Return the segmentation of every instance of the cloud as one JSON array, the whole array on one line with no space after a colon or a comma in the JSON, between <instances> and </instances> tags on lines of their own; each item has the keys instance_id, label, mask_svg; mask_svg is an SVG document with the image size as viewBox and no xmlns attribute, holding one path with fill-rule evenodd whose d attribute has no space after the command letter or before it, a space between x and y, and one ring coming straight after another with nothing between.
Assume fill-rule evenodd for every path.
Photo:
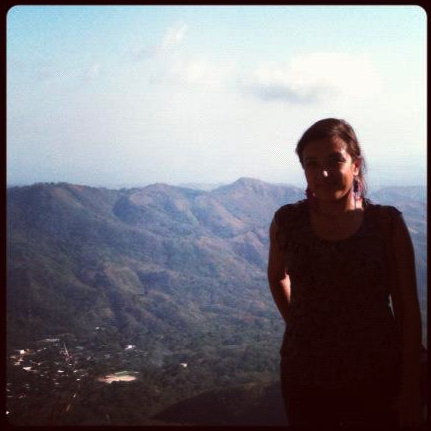
<instances>
[{"instance_id":1,"label":"cloud","mask_svg":"<svg viewBox=\"0 0 431 431\"><path fill-rule=\"evenodd\" d=\"M231 72L233 62L226 62L222 63L210 60L204 54L198 55L189 55L185 49L181 49L188 27L186 23L179 23L167 29L164 33L159 42L153 45L145 45L141 43L136 43L129 51L133 60L137 61L151 58L151 62L148 62L145 70L147 74L150 83L155 84L192 85L203 85L218 86L225 82L227 77Z\"/></svg>"},{"instance_id":2,"label":"cloud","mask_svg":"<svg viewBox=\"0 0 431 431\"><path fill-rule=\"evenodd\" d=\"M240 77L234 61L224 62L209 59L204 54L191 56L181 47L188 29L187 24L181 23L167 29L157 45L150 46L135 45L132 52L135 59L152 58L147 68L149 82L155 84L199 85L214 86L237 84L241 90L262 101L276 101L293 104L315 104L347 98L355 99L373 97L380 89L380 79L374 68L370 57L366 54L336 53L313 53L294 56L288 63L274 62L263 62L245 79Z\"/></svg>"},{"instance_id":3,"label":"cloud","mask_svg":"<svg viewBox=\"0 0 431 431\"><path fill-rule=\"evenodd\" d=\"M129 56L134 61L139 61L151 58L165 56L169 51L173 51L180 46L188 29L187 23L179 23L167 29L160 41L154 44L146 44L141 41L136 43L129 48Z\"/></svg>"},{"instance_id":4,"label":"cloud","mask_svg":"<svg viewBox=\"0 0 431 431\"><path fill-rule=\"evenodd\" d=\"M235 62L219 62L209 59L204 56L194 57L183 55L172 57L166 57L151 74L149 79L152 84L166 84L213 87L220 87L230 82L235 74Z\"/></svg>"},{"instance_id":5,"label":"cloud","mask_svg":"<svg viewBox=\"0 0 431 431\"><path fill-rule=\"evenodd\" d=\"M175 79L177 82L195 85L208 85L217 86L223 84L231 73L232 65L231 63L225 63L221 64L204 58L193 58L188 60L184 60L174 64L170 71L171 77Z\"/></svg>"},{"instance_id":6,"label":"cloud","mask_svg":"<svg viewBox=\"0 0 431 431\"><path fill-rule=\"evenodd\" d=\"M170 28L166 31L161 44L161 49L169 49L174 48L179 45L182 41L188 29L188 25L184 23L180 23Z\"/></svg>"},{"instance_id":7,"label":"cloud","mask_svg":"<svg viewBox=\"0 0 431 431\"><path fill-rule=\"evenodd\" d=\"M256 69L251 78L244 85L247 92L264 101L278 101L301 104L318 103L329 98L340 98L344 97L355 98L373 97L380 89L381 83L368 55L364 54L357 55L341 53L313 53L313 54L295 56L287 66L273 62L263 63Z\"/></svg>"},{"instance_id":8,"label":"cloud","mask_svg":"<svg viewBox=\"0 0 431 431\"><path fill-rule=\"evenodd\" d=\"M327 89L323 88L310 88L307 92L302 94L288 88L277 86L273 86L265 89L265 90L260 92L261 99L272 100L288 100L292 102L299 103L312 103L317 101L321 99L321 94L325 93Z\"/></svg>"}]
</instances>

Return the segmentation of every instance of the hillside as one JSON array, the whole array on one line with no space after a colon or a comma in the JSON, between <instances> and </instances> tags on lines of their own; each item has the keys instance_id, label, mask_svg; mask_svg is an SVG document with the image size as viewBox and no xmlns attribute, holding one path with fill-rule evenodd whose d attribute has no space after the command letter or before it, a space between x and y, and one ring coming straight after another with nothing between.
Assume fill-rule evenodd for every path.
<instances>
[{"instance_id":1,"label":"hillside","mask_svg":"<svg viewBox=\"0 0 431 431\"><path fill-rule=\"evenodd\" d=\"M8 189L8 306L9 342L14 345L64 332L81 333L94 326L112 326L121 331L130 343L139 343L143 325L149 332L168 334L180 330L204 332L215 325L230 325L235 322L263 324L276 316L270 300L265 278L268 227L273 211L280 203L297 199L301 191L275 187L243 178L227 188L223 187L212 192L202 192L159 184L137 189L115 191L67 184L43 184Z\"/></svg>"},{"instance_id":2,"label":"hillside","mask_svg":"<svg viewBox=\"0 0 431 431\"><path fill-rule=\"evenodd\" d=\"M133 397L137 405L146 405L130 424L137 424L174 404L218 388L228 388L253 382L276 382L278 378L278 350L284 328L270 295L266 278L268 228L274 212L280 205L302 199L303 191L293 187L269 184L255 179L242 178L235 182L210 191L156 184L141 188L114 190L62 183L48 183L8 188L7 193L7 338L9 358L17 350L28 349L28 354L22 354L19 368L12 359L7 371L14 411L22 411L42 396L38 376L45 376L43 396L46 415L52 414L55 404L49 393L80 393L79 406L57 421L61 424L96 422L120 423L123 416L133 417L134 404L124 403L124 415L114 421L109 400ZM415 245L421 305L426 329L426 203L422 189L389 188L372 195L378 203L385 199L403 211ZM93 381L98 375L126 368L140 373L137 382L113 384L107 387ZM57 347L42 351L38 344L45 339L59 339ZM64 365L63 380L51 380L60 364ZM20 420L33 422L35 417L21 413ZM69 362L64 363L63 343L67 349ZM34 374L23 370L24 359ZM30 389L22 388L33 378ZM47 418L41 414L40 424ZM82 374L77 384L76 374Z\"/></svg>"},{"instance_id":3,"label":"hillside","mask_svg":"<svg viewBox=\"0 0 431 431\"><path fill-rule=\"evenodd\" d=\"M251 383L233 386L204 393L190 399L184 400L156 414L153 418L167 423L176 423L211 426L286 426L286 421L280 388L278 383Z\"/></svg>"}]
</instances>

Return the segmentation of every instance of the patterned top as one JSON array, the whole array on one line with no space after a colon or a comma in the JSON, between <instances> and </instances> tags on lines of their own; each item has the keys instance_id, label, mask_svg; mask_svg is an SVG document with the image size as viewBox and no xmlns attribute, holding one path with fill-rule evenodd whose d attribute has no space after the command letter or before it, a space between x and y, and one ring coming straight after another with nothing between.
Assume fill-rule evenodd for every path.
<instances>
[{"instance_id":1,"label":"patterned top","mask_svg":"<svg viewBox=\"0 0 431 431\"><path fill-rule=\"evenodd\" d=\"M364 218L360 228L351 236L344 240L332 241L322 239L314 233L310 222L308 202L304 200L281 207L274 215L274 222L278 226L277 243L283 252L291 285L291 300L281 352L285 383L291 388L305 389L312 388L345 389L359 387L383 386L395 389L398 383L400 356L399 338L393 314L389 305L390 282L384 240L380 231L380 223L390 223L393 217L401 217L401 213L394 207L375 205L368 200L364 201Z\"/></svg>"}]
</instances>

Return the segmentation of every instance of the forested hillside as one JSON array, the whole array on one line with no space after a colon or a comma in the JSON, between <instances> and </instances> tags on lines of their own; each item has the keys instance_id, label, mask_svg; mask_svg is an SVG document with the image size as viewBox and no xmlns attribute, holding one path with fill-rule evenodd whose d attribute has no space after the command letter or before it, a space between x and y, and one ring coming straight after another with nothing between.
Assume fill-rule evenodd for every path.
<instances>
[{"instance_id":1,"label":"forested hillside","mask_svg":"<svg viewBox=\"0 0 431 431\"><path fill-rule=\"evenodd\" d=\"M284 327L271 298L266 279L269 225L275 210L280 206L303 198L303 191L294 187L271 184L243 177L232 184L207 191L157 184L142 188L114 190L61 183L8 188L7 193L7 334L8 356L8 409L11 422L22 424L145 424L156 414L185 399L226 388L227 392L217 392L217 396L238 399L238 390L253 394L251 404L241 408L245 412L265 399L263 388L274 388L278 379L278 351ZM390 188L375 194L377 203L385 199L403 211L415 245L420 294L425 328L426 318L426 201L423 189ZM100 377L127 370L134 380L106 384ZM244 419L231 417L231 424ZM167 420L166 415L151 420ZM204 394L197 402L206 402Z\"/></svg>"}]
</instances>

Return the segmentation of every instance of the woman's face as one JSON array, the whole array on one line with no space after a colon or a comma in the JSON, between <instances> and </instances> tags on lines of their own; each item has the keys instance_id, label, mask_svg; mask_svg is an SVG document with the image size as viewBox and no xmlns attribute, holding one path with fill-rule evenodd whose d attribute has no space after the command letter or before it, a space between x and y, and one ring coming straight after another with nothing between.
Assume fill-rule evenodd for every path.
<instances>
[{"instance_id":1,"label":"woman's face","mask_svg":"<svg viewBox=\"0 0 431 431\"><path fill-rule=\"evenodd\" d=\"M319 200L337 200L345 196L351 189L353 182L354 176L359 174L360 160L353 161L347 150L347 145L343 140L337 137L323 139L309 142L303 150L303 166L307 182L309 188Z\"/></svg>"}]
</instances>

